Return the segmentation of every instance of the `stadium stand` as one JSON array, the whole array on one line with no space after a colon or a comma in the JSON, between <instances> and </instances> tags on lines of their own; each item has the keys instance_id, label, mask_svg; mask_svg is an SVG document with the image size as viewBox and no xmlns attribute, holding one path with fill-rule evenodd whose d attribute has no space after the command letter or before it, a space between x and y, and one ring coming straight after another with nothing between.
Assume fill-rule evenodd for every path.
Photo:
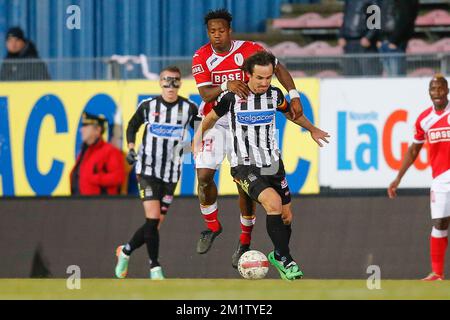
<instances>
[{"instance_id":1,"label":"stadium stand","mask_svg":"<svg viewBox=\"0 0 450 320\"><path fill-rule=\"evenodd\" d=\"M286 3L281 6L282 17L267 20L267 32L263 34L237 34L237 38L248 40L254 39L261 43L283 61L284 61L299 74L305 74L309 76L318 75L322 77L333 76L339 76L344 59L343 48L337 45L337 35L343 19L343 1L324 0L317 4L300 4ZM439 70L446 73L450 54L450 1L438 0L420 0L420 10L415 25L415 32L413 38L409 43L406 51L408 68L407 76L427 76Z\"/></svg>"}]
</instances>

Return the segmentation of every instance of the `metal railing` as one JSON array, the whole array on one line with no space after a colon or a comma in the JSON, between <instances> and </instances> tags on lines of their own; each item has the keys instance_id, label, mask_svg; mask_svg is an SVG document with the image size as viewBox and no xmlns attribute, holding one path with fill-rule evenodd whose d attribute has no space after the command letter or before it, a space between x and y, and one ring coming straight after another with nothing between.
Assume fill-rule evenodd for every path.
<instances>
[{"instance_id":1,"label":"metal railing","mask_svg":"<svg viewBox=\"0 0 450 320\"><path fill-rule=\"evenodd\" d=\"M426 54L401 54L397 53L389 54L348 54L337 56L292 57L279 58L286 65L287 69L300 76L337 77L383 77L406 76L427 76L437 72L448 74L450 73L450 52L446 53Z\"/></svg>"},{"instance_id":2,"label":"metal railing","mask_svg":"<svg viewBox=\"0 0 450 320\"><path fill-rule=\"evenodd\" d=\"M67 81L76 80L121 80L144 79L158 79L158 75L161 69L169 65L176 65L180 68L184 78L191 78L191 57L148 57L144 55L136 56L116 56L101 58L66 58L35 60L1 60L0 81L28 81L51 80ZM326 77L364 77L411 76L429 76L436 72L450 74L450 52L445 53L404 55L405 54L358 54L334 56L294 57L278 57L293 75L299 77L305 76Z\"/></svg>"}]
</instances>

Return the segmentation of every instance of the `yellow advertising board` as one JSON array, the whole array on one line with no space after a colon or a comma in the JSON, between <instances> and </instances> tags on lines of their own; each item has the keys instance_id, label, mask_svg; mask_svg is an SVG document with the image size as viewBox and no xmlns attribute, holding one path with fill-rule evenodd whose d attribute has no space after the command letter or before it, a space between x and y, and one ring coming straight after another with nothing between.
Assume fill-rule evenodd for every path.
<instances>
[{"instance_id":1,"label":"yellow advertising board","mask_svg":"<svg viewBox=\"0 0 450 320\"><path fill-rule=\"evenodd\" d=\"M158 81L96 81L5 83L0 84L0 196L62 196L70 194L69 176L80 146L79 128L82 111L104 114L108 120L109 128L104 137L125 149L125 132L128 121L136 109L139 101L159 94L160 90ZM315 193L319 192L318 177L318 148L307 133L278 114L277 119L279 141L283 154L289 185L292 193ZM301 94L305 113L312 122L319 123L319 79L302 79L295 82ZM193 164L185 161L182 178L175 194L192 195L196 194L196 179ZM220 195L236 194L236 188L229 173L229 165L226 160L217 176ZM199 103L200 99L194 80L184 80L179 94Z\"/></svg>"}]
</instances>

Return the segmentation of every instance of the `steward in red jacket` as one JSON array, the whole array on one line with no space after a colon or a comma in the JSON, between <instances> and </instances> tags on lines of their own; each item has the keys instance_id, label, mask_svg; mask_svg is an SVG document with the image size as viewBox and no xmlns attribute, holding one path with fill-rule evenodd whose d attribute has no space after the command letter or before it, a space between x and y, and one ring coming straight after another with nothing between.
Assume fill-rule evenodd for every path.
<instances>
[{"instance_id":1,"label":"steward in red jacket","mask_svg":"<svg viewBox=\"0 0 450 320\"><path fill-rule=\"evenodd\" d=\"M70 178L72 195L95 195L108 194L112 195L119 194L122 183L125 181L125 167L124 158L120 150L111 144L106 142L101 138L104 131L105 117L83 113L81 133L83 144L82 149L71 172Z\"/></svg>"}]
</instances>

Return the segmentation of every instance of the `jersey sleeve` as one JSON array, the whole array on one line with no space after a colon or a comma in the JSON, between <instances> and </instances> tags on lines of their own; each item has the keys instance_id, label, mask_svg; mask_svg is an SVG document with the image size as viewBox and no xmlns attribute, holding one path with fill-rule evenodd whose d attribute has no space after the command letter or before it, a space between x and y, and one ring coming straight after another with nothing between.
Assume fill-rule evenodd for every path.
<instances>
[{"instance_id":1,"label":"jersey sleeve","mask_svg":"<svg viewBox=\"0 0 450 320\"><path fill-rule=\"evenodd\" d=\"M218 116L221 117L223 116L230 111L230 107L233 102L234 104L234 94L230 92L226 91L220 95L217 100L217 104L213 109Z\"/></svg>"},{"instance_id":2,"label":"jersey sleeve","mask_svg":"<svg viewBox=\"0 0 450 320\"><path fill-rule=\"evenodd\" d=\"M195 125L196 120L197 121L201 121L201 119L198 115L198 106L193 102L189 100L190 106L189 114L190 118L189 124L193 129Z\"/></svg>"},{"instance_id":3,"label":"jersey sleeve","mask_svg":"<svg viewBox=\"0 0 450 320\"><path fill-rule=\"evenodd\" d=\"M275 88L277 92L277 111L279 111L283 113L285 113L289 111L289 104L285 98L283 93L279 88Z\"/></svg>"},{"instance_id":4,"label":"jersey sleeve","mask_svg":"<svg viewBox=\"0 0 450 320\"><path fill-rule=\"evenodd\" d=\"M255 42L252 43L254 51L257 52L261 51L265 51L266 49L259 44Z\"/></svg>"},{"instance_id":5,"label":"jersey sleeve","mask_svg":"<svg viewBox=\"0 0 450 320\"><path fill-rule=\"evenodd\" d=\"M140 127L146 120L148 117L148 106L149 100L143 100L139 105L136 111L130 120L129 120L126 132L127 143L135 143L136 138L136 134Z\"/></svg>"},{"instance_id":6,"label":"jersey sleeve","mask_svg":"<svg viewBox=\"0 0 450 320\"><path fill-rule=\"evenodd\" d=\"M416 121L414 127L414 133L413 142L417 144L421 144L425 142L426 138L425 136L425 132L423 129L421 125L421 117L419 117Z\"/></svg>"},{"instance_id":7,"label":"jersey sleeve","mask_svg":"<svg viewBox=\"0 0 450 320\"><path fill-rule=\"evenodd\" d=\"M198 87L209 85L212 85L211 76L211 74L209 70L206 65L206 61L199 52L196 52L193 57L192 64L192 75L194 78Z\"/></svg>"}]
</instances>

